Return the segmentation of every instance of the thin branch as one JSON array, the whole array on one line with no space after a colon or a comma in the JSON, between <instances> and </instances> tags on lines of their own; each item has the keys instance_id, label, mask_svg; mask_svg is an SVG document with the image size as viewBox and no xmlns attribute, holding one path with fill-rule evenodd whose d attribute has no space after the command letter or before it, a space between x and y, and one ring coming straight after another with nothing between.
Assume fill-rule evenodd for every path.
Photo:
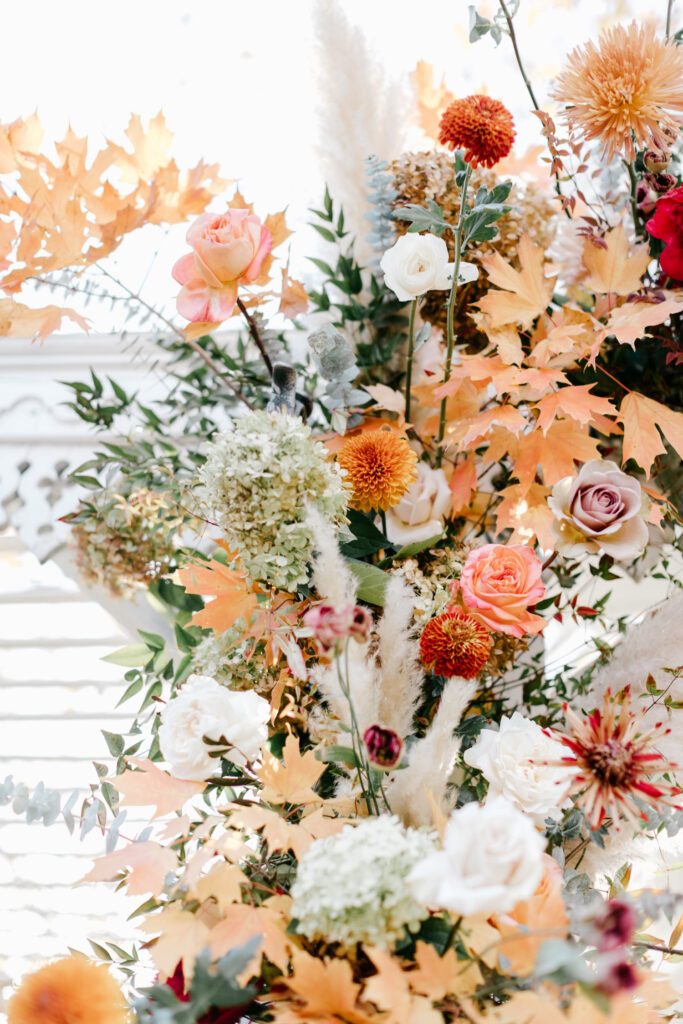
<instances>
[{"instance_id":1,"label":"thin branch","mask_svg":"<svg viewBox=\"0 0 683 1024\"><path fill-rule=\"evenodd\" d=\"M193 339L188 338L176 325L145 300L137 293L132 290L99 264L97 269L124 291L132 299L145 308L194 351L205 363L233 392L250 410L254 411L254 406L243 394L238 386L226 376L208 353Z\"/></svg>"},{"instance_id":2,"label":"thin branch","mask_svg":"<svg viewBox=\"0 0 683 1024\"><path fill-rule=\"evenodd\" d=\"M636 941L633 945L639 948L643 948L671 955L683 955L683 949L654 943Z\"/></svg>"},{"instance_id":3,"label":"thin branch","mask_svg":"<svg viewBox=\"0 0 683 1024\"><path fill-rule=\"evenodd\" d=\"M238 298L236 304L246 321L248 326L250 335L256 344L262 357L268 373L272 376L272 363L261 338L255 321L242 301Z\"/></svg>"}]
</instances>

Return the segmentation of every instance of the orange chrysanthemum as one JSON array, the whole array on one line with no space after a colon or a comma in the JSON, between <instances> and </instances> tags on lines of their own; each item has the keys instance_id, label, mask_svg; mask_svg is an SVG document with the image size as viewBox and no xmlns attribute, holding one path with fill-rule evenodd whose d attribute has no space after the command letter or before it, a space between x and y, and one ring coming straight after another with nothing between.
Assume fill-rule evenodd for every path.
<instances>
[{"instance_id":1,"label":"orange chrysanthemum","mask_svg":"<svg viewBox=\"0 0 683 1024\"><path fill-rule=\"evenodd\" d=\"M79 955L73 955L54 962L28 975L10 1000L8 1006L8 1024L129 1024L131 1018L122 991L105 966L96 964Z\"/></svg>"},{"instance_id":2,"label":"orange chrysanthemum","mask_svg":"<svg viewBox=\"0 0 683 1024\"><path fill-rule=\"evenodd\" d=\"M466 679L476 676L482 669L488 660L491 649L491 636L486 628L459 609L450 609L428 622L423 631L420 641L420 654L424 665L435 674L447 677L459 676Z\"/></svg>"},{"instance_id":3,"label":"orange chrysanthemum","mask_svg":"<svg viewBox=\"0 0 683 1024\"><path fill-rule=\"evenodd\" d=\"M460 148L465 149L464 159L475 168L480 165L491 168L510 153L515 136L514 122L511 114L501 102L485 95L476 94L452 102L443 113L439 127L439 142L453 149Z\"/></svg>"},{"instance_id":4,"label":"orange chrysanthemum","mask_svg":"<svg viewBox=\"0 0 683 1024\"><path fill-rule=\"evenodd\" d=\"M376 430L350 438L344 443L337 457L337 462L346 472L346 477L353 490L353 503L358 509L368 512L374 509L385 510L399 503L408 487L417 479L416 463L418 458L405 438L391 430Z\"/></svg>"},{"instance_id":5,"label":"orange chrysanthemum","mask_svg":"<svg viewBox=\"0 0 683 1024\"><path fill-rule=\"evenodd\" d=\"M618 26L604 31L597 44L590 42L574 49L568 57L566 70L558 76L553 98L568 105L565 115L567 120L587 141L598 140L603 143L605 157L610 160L620 151L631 161L635 156L634 141L641 148L669 149L670 141L662 129L677 130L683 121L683 50L673 42L657 38L652 24L638 24L634 21L628 26Z\"/></svg>"},{"instance_id":6,"label":"orange chrysanthemum","mask_svg":"<svg viewBox=\"0 0 683 1024\"><path fill-rule=\"evenodd\" d=\"M603 711L597 709L583 719L564 704L564 708L571 731L567 734L552 732L572 753L554 764L572 766L576 771L570 794L577 797L576 802L583 810L592 829L598 829L608 814L617 826L624 819L637 826L647 817L633 798L651 806L668 805L683 809L673 800L683 792L679 787L664 781L653 782L651 776L669 772L677 767L655 749L654 740L667 732L660 723L641 734L639 730L643 719L643 712L635 713L630 710L630 692L628 687L613 697L609 690L605 693Z\"/></svg>"}]
</instances>

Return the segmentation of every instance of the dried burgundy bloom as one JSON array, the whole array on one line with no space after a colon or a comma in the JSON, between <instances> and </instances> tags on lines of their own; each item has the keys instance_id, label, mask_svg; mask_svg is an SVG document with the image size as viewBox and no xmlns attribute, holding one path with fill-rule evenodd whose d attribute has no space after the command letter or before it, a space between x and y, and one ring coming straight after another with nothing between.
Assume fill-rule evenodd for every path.
<instances>
[{"instance_id":1,"label":"dried burgundy bloom","mask_svg":"<svg viewBox=\"0 0 683 1024\"><path fill-rule=\"evenodd\" d=\"M599 988L608 995L614 995L619 992L627 991L638 987L639 983L639 979L634 965L626 961L622 961L615 964L610 967L606 975L599 984Z\"/></svg>"},{"instance_id":2,"label":"dried burgundy bloom","mask_svg":"<svg viewBox=\"0 0 683 1024\"><path fill-rule=\"evenodd\" d=\"M327 649L333 648L338 641L351 636L362 642L367 638L372 622L372 618L369 612L360 606L349 605L339 609L327 604L319 604L309 609L303 617L304 624L311 629L321 646Z\"/></svg>"},{"instance_id":3,"label":"dried burgundy bloom","mask_svg":"<svg viewBox=\"0 0 683 1024\"><path fill-rule=\"evenodd\" d=\"M374 724L365 731L363 738L370 762L377 767L386 770L392 769L400 762L403 746L403 742L396 732Z\"/></svg>"},{"instance_id":4,"label":"dried burgundy bloom","mask_svg":"<svg viewBox=\"0 0 683 1024\"><path fill-rule=\"evenodd\" d=\"M600 952L609 952L629 944L631 940L636 924L636 915L631 905L623 900L609 900L602 913L592 922L598 934L596 945Z\"/></svg>"}]
</instances>

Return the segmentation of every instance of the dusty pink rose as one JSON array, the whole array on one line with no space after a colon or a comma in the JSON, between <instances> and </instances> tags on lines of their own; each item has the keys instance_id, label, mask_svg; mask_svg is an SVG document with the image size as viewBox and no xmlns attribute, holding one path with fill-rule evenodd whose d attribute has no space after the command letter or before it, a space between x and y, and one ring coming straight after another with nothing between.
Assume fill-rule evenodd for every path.
<instances>
[{"instance_id":1,"label":"dusty pink rose","mask_svg":"<svg viewBox=\"0 0 683 1024\"><path fill-rule=\"evenodd\" d=\"M642 553L648 541L649 532L642 514L646 509L640 484L638 480L624 473L612 461L592 460L584 465L576 477L567 477L557 483L548 502L557 519L552 528L558 540L558 550L573 553L583 550L603 552L617 559L630 560Z\"/></svg>"},{"instance_id":2,"label":"dusty pink rose","mask_svg":"<svg viewBox=\"0 0 683 1024\"><path fill-rule=\"evenodd\" d=\"M459 583L459 587L468 613L491 630L519 637L540 632L545 627L545 620L527 610L544 596L545 588L541 580L541 564L531 549L523 545L487 544L471 552L466 560Z\"/></svg>"},{"instance_id":3,"label":"dusty pink rose","mask_svg":"<svg viewBox=\"0 0 683 1024\"><path fill-rule=\"evenodd\" d=\"M318 604L309 609L303 617L304 624L311 630L322 647L328 649L334 647L337 642L348 637L353 637L360 641L367 639L372 620L369 612L363 607L350 605L339 609L327 604Z\"/></svg>"},{"instance_id":4,"label":"dusty pink rose","mask_svg":"<svg viewBox=\"0 0 683 1024\"><path fill-rule=\"evenodd\" d=\"M272 235L257 216L244 209L228 209L223 215L206 214L199 217L189 229L186 238L193 251L179 259L173 269L173 276L182 287L177 298L177 307L180 314L191 322L219 322L231 317L237 298L239 285L253 283L260 275L262 266L272 247Z\"/></svg>"}]
</instances>

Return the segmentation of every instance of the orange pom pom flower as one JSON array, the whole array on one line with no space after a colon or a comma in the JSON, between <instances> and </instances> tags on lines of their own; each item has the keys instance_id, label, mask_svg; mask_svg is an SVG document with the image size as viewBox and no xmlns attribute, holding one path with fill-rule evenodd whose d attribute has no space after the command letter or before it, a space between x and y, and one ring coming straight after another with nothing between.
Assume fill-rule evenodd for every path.
<instances>
[{"instance_id":1,"label":"orange pom pom flower","mask_svg":"<svg viewBox=\"0 0 683 1024\"><path fill-rule=\"evenodd\" d=\"M105 966L96 964L81 955L73 955L53 962L26 976L8 1004L8 1024L129 1024L131 1017L122 991Z\"/></svg>"},{"instance_id":2,"label":"orange pom pom flower","mask_svg":"<svg viewBox=\"0 0 683 1024\"><path fill-rule=\"evenodd\" d=\"M439 127L439 142L453 149L465 149L464 160L474 168L480 165L491 168L510 153L516 135L512 115L501 102L485 95L475 94L452 102L443 113Z\"/></svg>"},{"instance_id":3,"label":"orange pom pom flower","mask_svg":"<svg viewBox=\"0 0 683 1024\"><path fill-rule=\"evenodd\" d=\"M393 431L380 429L370 431L348 439L339 451L337 462L346 472L346 479L353 491L353 504L360 510L368 512L374 509L384 510L398 504L406 491L417 479L417 457L405 437Z\"/></svg>"},{"instance_id":4,"label":"orange pom pom flower","mask_svg":"<svg viewBox=\"0 0 683 1024\"><path fill-rule=\"evenodd\" d=\"M486 628L459 609L452 608L429 621L423 631L420 641L420 654L424 665L435 674L447 677L459 676L466 679L476 676L482 669L488 660L491 649L491 636Z\"/></svg>"}]
</instances>

